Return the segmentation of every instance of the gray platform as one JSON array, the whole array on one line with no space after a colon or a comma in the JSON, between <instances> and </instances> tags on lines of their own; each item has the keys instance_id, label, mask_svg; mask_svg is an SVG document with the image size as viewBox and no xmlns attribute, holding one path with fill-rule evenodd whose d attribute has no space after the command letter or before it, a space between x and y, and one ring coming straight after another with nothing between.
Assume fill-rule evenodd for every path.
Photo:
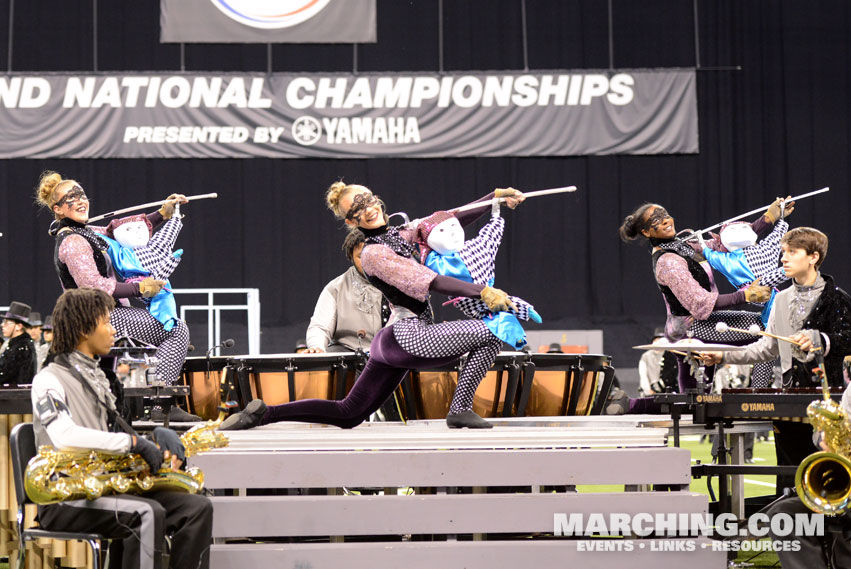
<instances>
[{"instance_id":1,"label":"gray platform","mask_svg":"<svg viewBox=\"0 0 851 569\"><path fill-rule=\"evenodd\" d=\"M552 533L554 528L554 514L603 511L634 515L640 513L654 514L707 513L706 495L689 492L670 492L662 500L657 492L600 493L549 493L401 495L301 496L249 496L213 497L215 512L213 537L319 536L340 535L352 536L417 534L424 535L491 533Z\"/></svg>"},{"instance_id":2,"label":"gray platform","mask_svg":"<svg viewBox=\"0 0 851 569\"><path fill-rule=\"evenodd\" d=\"M585 540L454 542L343 543L331 546L320 544L267 544L247 545L237 544L213 545L211 552L211 569L263 568L360 569L392 568L407 569L527 569L564 569L568 568L595 569L627 568L632 569L724 569L726 565L726 553L712 550L708 540L630 540L633 545L630 551L578 551ZM689 542L694 544L694 551L659 551L664 547L686 547Z\"/></svg>"},{"instance_id":3,"label":"gray platform","mask_svg":"<svg viewBox=\"0 0 851 569\"><path fill-rule=\"evenodd\" d=\"M229 447L194 456L189 462L204 469L207 487L216 490L212 567L336 567L473 567L670 567L696 569L725 567L725 553L698 546L694 551L659 551L660 547L679 549L685 542L673 538L660 540L621 538L588 541L609 544L620 543L621 551L585 551L582 540L552 537L555 513L704 514L708 507L707 496L690 492L690 452L666 446L670 421L663 417L631 416L627 417L572 417L499 419L492 430L449 430L443 421L418 421L407 423L368 423L350 430L311 424L280 423L246 431L226 433L231 441ZM647 489L661 483L673 489L666 492L637 491L608 493L540 492L541 486L605 485ZM384 495L347 495L345 488L386 488ZM329 542L273 544L268 541L324 539ZM437 541L410 541L412 536L426 536ZM527 489L513 494L507 486ZM689 547L704 543L691 539ZM252 543L226 543L236 539ZM221 495L225 489L237 495Z\"/></svg>"}]
</instances>

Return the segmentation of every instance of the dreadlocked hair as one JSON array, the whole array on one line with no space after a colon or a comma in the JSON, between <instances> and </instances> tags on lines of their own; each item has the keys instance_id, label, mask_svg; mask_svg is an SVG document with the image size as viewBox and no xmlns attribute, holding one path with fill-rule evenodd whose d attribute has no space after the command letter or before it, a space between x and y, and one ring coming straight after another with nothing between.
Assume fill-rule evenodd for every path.
<instances>
[{"instance_id":1,"label":"dreadlocked hair","mask_svg":"<svg viewBox=\"0 0 851 569\"><path fill-rule=\"evenodd\" d=\"M51 345L51 352L57 354L65 354L73 352L77 347L83 335L94 332L100 319L105 315L109 315L115 303L112 297L102 290L86 287L66 290L58 299L53 312L54 339Z\"/></svg>"},{"instance_id":2,"label":"dreadlocked hair","mask_svg":"<svg viewBox=\"0 0 851 569\"><path fill-rule=\"evenodd\" d=\"M346 257L351 262L353 262L355 249L360 245L365 243L366 238L363 232L362 232L356 227L349 230L343 243L342 250Z\"/></svg>"}]
</instances>

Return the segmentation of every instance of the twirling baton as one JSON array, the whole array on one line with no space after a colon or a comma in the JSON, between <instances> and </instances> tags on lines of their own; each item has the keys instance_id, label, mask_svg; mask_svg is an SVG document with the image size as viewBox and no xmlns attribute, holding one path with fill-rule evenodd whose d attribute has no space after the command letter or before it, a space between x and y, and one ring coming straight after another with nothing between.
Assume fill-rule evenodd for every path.
<instances>
[{"instance_id":1,"label":"twirling baton","mask_svg":"<svg viewBox=\"0 0 851 569\"><path fill-rule=\"evenodd\" d=\"M165 203L167 200L156 201L126 208L103 214L89 219L87 223L92 223L109 217L142 209L146 209L155 206L159 206ZM207 193L209 194L204 194L192 196L185 198L189 201L201 199L214 198L218 197L217 193Z\"/></svg>"},{"instance_id":2,"label":"twirling baton","mask_svg":"<svg viewBox=\"0 0 851 569\"><path fill-rule=\"evenodd\" d=\"M569 187L564 187L528 192L523 192L524 197L528 198L551 194L571 192L570 193L577 191L577 186L567 186ZM479 208L489 203L496 204L506 201L508 197L495 198L488 200L473 203L457 208L448 210L457 213Z\"/></svg>"},{"instance_id":3,"label":"twirling baton","mask_svg":"<svg viewBox=\"0 0 851 569\"><path fill-rule=\"evenodd\" d=\"M474 209L480 208L489 204L498 209L498 205L502 202L506 201L508 197L495 198L465 205L458 208L448 209L449 212L458 213ZM575 185L566 187L555 188L523 193L526 198L559 193L574 192L578 189ZM411 220L405 212L396 212L387 217L399 216L404 219L403 227L409 228L414 227L420 222L419 218Z\"/></svg>"},{"instance_id":4,"label":"twirling baton","mask_svg":"<svg viewBox=\"0 0 851 569\"><path fill-rule=\"evenodd\" d=\"M748 212L714 225L681 237L676 241L680 242L688 240L729 223L736 221L767 210L772 204L768 205ZM795 202L799 200L829 191L829 186L821 189L793 197L787 200L783 200L783 205L787 202Z\"/></svg>"}]
</instances>

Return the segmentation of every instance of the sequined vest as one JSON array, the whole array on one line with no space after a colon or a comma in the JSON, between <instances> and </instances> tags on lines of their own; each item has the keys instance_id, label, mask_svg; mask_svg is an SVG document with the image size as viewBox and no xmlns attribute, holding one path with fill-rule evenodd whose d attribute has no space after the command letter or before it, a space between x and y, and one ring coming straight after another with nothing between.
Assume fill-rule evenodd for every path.
<instances>
[{"instance_id":1,"label":"sequined vest","mask_svg":"<svg viewBox=\"0 0 851 569\"><path fill-rule=\"evenodd\" d=\"M419 317L431 317L432 312L431 307L427 301L420 301L409 296L394 286L373 275L367 275L369 282L383 294L391 304L408 309ZM366 237L365 246L376 244L386 246L402 257L408 257L416 259L414 255L415 247L402 238L397 227L385 226L377 229L369 230L360 229Z\"/></svg>"},{"instance_id":2,"label":"sequined vest","mask_svg":"<svg viewBox=\"0 0 851 569\"><path fill-rule=\"evenodd\" d=\"M661 284L657 280L657 285L663 296L669 305L672 315L677 316L689 316L690 312L685 308L673 292L669 287ZM711 291L711 283L709 277L706 272L697 261L692 258L680 255L686 262L691 275L706 291ZM660 249L652 253L651 257L652 261L653 274L656 275L656 266L659 258L666 253L679 254L675 251L664 249Z\"/></svg>"}]
</instances>

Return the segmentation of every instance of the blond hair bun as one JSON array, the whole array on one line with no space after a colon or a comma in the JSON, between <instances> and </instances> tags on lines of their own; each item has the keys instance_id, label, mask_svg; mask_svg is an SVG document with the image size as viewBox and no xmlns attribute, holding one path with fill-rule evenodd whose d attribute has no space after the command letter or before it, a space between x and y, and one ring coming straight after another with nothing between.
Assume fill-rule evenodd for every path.
<instances>
[{"instance_id":1,"label":"blond hair bun","mask_svg":"<svg viewBox=\"0 0 851 569\"><path fill-rule=\"evenodd\" d=\"M43 206L49 208L55 203L53 195L57 187L64 181L61 175L56 172L47 170L43 172L39 180L36 195L36 201Z\"/></svg>"},{"instance_id":2,"label":"blond hair bun","mask_svg":"<svg viewBox=\"0 0 851 569\"><path fill-rule=\"evenodd\" d=\"M341 181L338 181L331 184L326 193L325 197L327 206L337 217L341 217L339 210L339 203L347 187L345 183Z\"/></svg>"}]
</instances>

